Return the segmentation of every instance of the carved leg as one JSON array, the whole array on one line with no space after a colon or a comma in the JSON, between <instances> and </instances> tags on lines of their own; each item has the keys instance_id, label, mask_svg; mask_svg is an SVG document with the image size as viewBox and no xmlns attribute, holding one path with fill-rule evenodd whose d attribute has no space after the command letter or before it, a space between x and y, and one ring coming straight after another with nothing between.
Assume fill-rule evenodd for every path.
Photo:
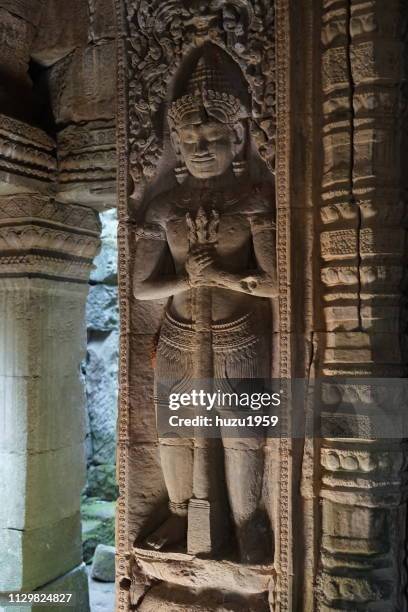
<instances>
[{"instance_id":1,"label":"carved leg","mask_svg":"<svg viewBox=\"0 0 408 612\"><path fill-rule=\"evenodd\" d=\"M186 539L187 531L187 522L188 502L192 496L193 480L193 443L189 440L160 440L160 455L163 474L169 498L170 517L152 534L147 538L146 543L153 548L157 550L182 543Z\"/></svg>"},{"instance_id":2,"label":"carved leg","mask_svg":"<svg viewBox=\"0 0 408 612\"><path fill-rule=\"evenodd\" d=\"M270 554L271 543L270 530L267 520L259 508L262 491L264 460L264 449L257 444L256 440L248 441L246 445L244 439L234 440L224 440L226 478L230 505L236 530L240 554L242 562L251 563L265 562Z\"/></svg>"},{"instance_id":3,"label":"carved leg","mask_svg":"<svg viewBox=\"0 0 408 612\"><path fill-rule=\"evenodd\" d=\"M228 538L229 531L228 506L225 494L225 485L223 469L223 460L222 445L219 439L206 439L197 437L194 446L194 478L193 497L190 502L189 507L188 532L188 552L197 555L210 555L220 549Z\"/></svg>"}]
</instances>

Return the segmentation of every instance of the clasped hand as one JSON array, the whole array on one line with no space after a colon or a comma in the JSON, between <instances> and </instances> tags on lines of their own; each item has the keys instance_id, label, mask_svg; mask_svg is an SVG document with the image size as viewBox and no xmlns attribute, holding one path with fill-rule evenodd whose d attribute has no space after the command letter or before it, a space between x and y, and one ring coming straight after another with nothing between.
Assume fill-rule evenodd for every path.
<instances>
[{"instance_id":1,"label":"clasped hand","mask_svg":"<svg viewBox=\"0 0 408 612\"><path fill-rule=\"evenodd\" d=\"M185 267L188 274L190 283L192 287L215 286L219 271L216 266L216 254L214 246L210 245L203 246L195 247L189 252L186 262Z\"/></svg>"}]
</instances>

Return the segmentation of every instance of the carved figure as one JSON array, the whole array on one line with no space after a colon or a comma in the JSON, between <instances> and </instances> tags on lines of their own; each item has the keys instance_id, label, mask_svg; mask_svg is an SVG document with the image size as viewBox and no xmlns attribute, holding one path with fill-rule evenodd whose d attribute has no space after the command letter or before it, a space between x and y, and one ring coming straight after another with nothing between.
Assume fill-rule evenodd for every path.
<instances>
[{"instance_id":1,"label":"carved figure","mask_svg":"<svg viewBox=\"0 0 408 612\"><path fill-rule=\"evenodd\" d=\"M137 232L134 296L139 300L169 299L157 347L156 380L171 381L174 390L187 390L194 379L215 379L218 385L231 390L228 380L235 379L266 378L270 376L269 298L277 295L274 196L273 183L258 178L251 148L249 119L250 111L247 89L233 72L226 54L209 44L202 48L180 89L175 88L168 112L171 142L179 162L174 170L179 185L148 202L145 217ZM219 440L187 439L160 439L161 464L169 498L170 517L146 540L149 546L158 550L177 546L188 537L188 551L213 553L222 529L219 517L228 514L222 494L225 485L219 475L224 471L227 494L242 562L256 563L265 560L268 550L262 546L270 540L260 507L262 492L264 453L264 439L246 437L227 439L222 433L222 448L218 448ZM208 545L204 542L207 526L210 533Z\"/></svg>"}]
</instances>

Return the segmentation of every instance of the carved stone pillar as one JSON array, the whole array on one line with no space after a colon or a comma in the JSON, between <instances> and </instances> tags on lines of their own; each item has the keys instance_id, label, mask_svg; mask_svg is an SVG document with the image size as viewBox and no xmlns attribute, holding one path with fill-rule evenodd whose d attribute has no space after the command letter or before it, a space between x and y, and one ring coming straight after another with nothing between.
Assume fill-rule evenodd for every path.
<instances>
[{"instance_id":1,"label":"carved stone pillar","mask_svg":"<svg viewBox=\"0 0 408 612\"><path fill-rule=\"evenodd\" d=\"M84 310L92 261L99 247L99 222L94 211L80 206L57 204L45 196L28 194L2 197L0 203L0 424L0 486L2 493L0 516L0 591L41 590L76 593L75 611L82 612L88 610L87 579L82 560L80 512L80 495L85 482L84 440L85 436L83 383L80 379L80 363L85 353Z\"/></svg>"},{"instance_id":2,"label":"carved stone pillar","mask_svg":"<svg viewBox=\"0 0 408 612\"><path fill-rule=\"evenodd\" d=\"M347 0L336 2L329 0L322 2L322 136L324 156L320 216L318 223L321 265L320 289L323 333L317 336L315 358L316 376L375 378L397 378L407 374L401 346L401 335L405 330L401 313L406 236L403 221L406 210L401 161L403 91L400 86L404 78L402 4L398 2ZM316 446L319 505L315 507L315 523L319 529L318 583L314 596L314 609L325 612L343 609L364 610L406 610L405 546L406 500L402 470L405 463L405 446L397 440L382 440L370 435L370 413L375 407L369 394L361 398L362 404L353 416L337 408L338 399L328 392L322 396L323 439ZM341 439L333 433L339 428L349 428L350 435ZM346 385L339 384L336 388L339 397L345 402ZM387 414L387 402L378 407Z\"/></svg>"}]
</instances>

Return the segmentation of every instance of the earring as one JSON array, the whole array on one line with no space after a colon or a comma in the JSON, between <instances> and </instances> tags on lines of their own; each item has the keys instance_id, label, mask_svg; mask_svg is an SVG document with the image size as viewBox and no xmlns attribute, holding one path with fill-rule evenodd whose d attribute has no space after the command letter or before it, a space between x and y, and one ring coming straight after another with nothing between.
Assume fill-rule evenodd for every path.
<instances>
[{"instance_id":1,"label":"earring","mask_svg":"<svg viewBox=\"0 0 408 612\"><path fill-rule=\"evenodd\" d=\"M240 160L242 161L233 161L232 165L234 174L237 178L240 177L246 172L247 168L247 163L248 162Z\"/></svg>"},{"instance_id":2,"label":"earring","mask_svg":"<svg viewBox=\"0 0 408 612\"><path fill-rule=\"evenodd\" d=\"M185 181L189 174L187 168L183 163L181 166L178 166L174 168L175 176L178 183L181 184Z\"/></svg>"}]
</instances>

